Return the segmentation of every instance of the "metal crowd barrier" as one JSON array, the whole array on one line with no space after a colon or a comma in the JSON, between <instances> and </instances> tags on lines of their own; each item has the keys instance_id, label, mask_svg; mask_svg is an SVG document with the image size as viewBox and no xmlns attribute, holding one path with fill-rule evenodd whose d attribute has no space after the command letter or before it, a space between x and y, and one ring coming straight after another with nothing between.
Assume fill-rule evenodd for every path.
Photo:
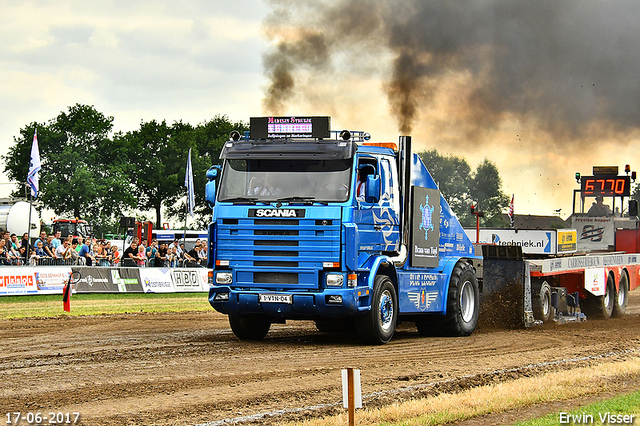
<instances>
[{"instance_id":1,"label":"metal crowd barrier","mask_svg":"<svg viewBox=\"0 0 640 426\"><path fill-rule=\"evenodd\" d=\"M8 260L0 260L0 267L3 266L87 266L84 259L62 259L46 257L34 258L32 257L25 262L24 258ZM144 265L140 265L135 261L131 259L124 259L114 262L103 260L98 260L90 266L97 267L112 267L116 266L125 267L152 267L189 268L197 268L206 266L206 260L199 262L184 260L175 261L173 264L166 262L162 265L149 265L146 260Z\"/></svg>"}]
</instances>

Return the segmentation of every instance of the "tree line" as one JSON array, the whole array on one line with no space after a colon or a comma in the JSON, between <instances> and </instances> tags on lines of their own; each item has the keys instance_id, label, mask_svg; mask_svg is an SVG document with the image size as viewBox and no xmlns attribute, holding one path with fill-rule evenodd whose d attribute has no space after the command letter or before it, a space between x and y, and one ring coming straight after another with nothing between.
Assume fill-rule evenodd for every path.
<instances>
[{"instance_id":1,"label":"tree line","mask_svg":"<svg viewBox=\"0 0 640 426\"><path fill-rule=\"evenodd\" d=\"M233 122L221 114L196 126L180 121L169 124L165 121L142 121L138 130L113 133L114 118L96 110L93 106L77 104L45 123L32 122L20 129L20 136L14 138L14 144L3 158L6 173L11 181L24 183L28 172L33 136L36 128L41 160L38 200L41 208L54 210L61 217L69 216L84 219L93 224L95 235L115 232L120 218L136 211L155 211L155 226L161 226L163 208L169 218L184 221L186 213L186 189L184 185L187 156L191 147L195 195L195 221L189 225L203 229L210 219L210 212L204 199L205 172L212 164L219 164L220 151L231 130L246 131L249 126L243 122ZM12 196L24 196L23 186L19 184Z\"/></svg>"},{"instance_id":2,"label":"tree line","mask_svg":"<svg viewBox=\"0 0 640 426\"><path fill-rule=\"evenodd\" d=\"M210 166L220 163L219 155L232 130L248 131L248 124L241 121L233 122L222 114L195 126L181 121L170 124L153 120L141 123L140 128L132 131L113 133L114 118L96 110L94 106L77 104L45 123L33 122L21 128L4 160L6 173L10 180L21 183L26 181L34 132L37 131L41 161L39 197L40 207L53 210L57 215L81 218L93 224L96 235L115 232L121 217L137 211L154 211L156 227L162 226L162 211L173 220L184 221L186 214L184 178L188 151L192 148L192 165L196 200L195 207L196 219L189 226L204 229L210 219L210 211L204 199L205 172ZM473 172L464 158L452 156L443 156L434 149L419 154L457 215L465 226L475 225L475 219L469 211L473 203L485 212L486 217L483 223L488 226L505 226L500 214L508 205L510 199L501 191L501 181L497 168L487 159ZM24 196L23 185L19 184L13 196Z\"/></svg>"}]
</instances>

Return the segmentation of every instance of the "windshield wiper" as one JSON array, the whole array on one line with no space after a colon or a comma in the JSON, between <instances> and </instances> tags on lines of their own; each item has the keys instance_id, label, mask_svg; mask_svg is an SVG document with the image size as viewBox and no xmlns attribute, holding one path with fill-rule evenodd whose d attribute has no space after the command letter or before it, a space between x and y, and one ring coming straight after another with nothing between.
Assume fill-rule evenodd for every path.
<instances>
[{"instance_id":1,"label":"windshield wiper","mask_svg":"<svg viewBox=\"0 0 640 426\"><path fill-rule=\"evenodd\" d=\"M328 203L324 201L320 201L315 199L315 197L311 196L291 196L289 197L285 197L279 198L275 201L280 202L301 202L307 204L313 204L314 202L325 205L328 205Z\"/></svg>"},{"instance_id":2,"label":"windshield wiper","mask_svg":"<svg viewBox=\"0 0 640 426\"><path fill-rule=\"evenodd\" d=\"M228 202L232 202L235 204L253 204L255 205L259 198L255 197L235 197L227 199L223 200L219 200L221 201Z\"/></svg>"}]
</instances>

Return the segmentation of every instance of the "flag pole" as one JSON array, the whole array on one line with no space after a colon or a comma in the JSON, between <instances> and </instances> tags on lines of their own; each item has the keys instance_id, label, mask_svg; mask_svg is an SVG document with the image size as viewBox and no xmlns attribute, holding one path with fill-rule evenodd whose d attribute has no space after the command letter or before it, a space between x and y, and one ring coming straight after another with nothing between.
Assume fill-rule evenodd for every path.
<instances>
[{"instance_id":1,"label":"flag pole","mask_svg":"<svg viewBox=\"0 0 640 426\"><path fill-rule=\"evenodd\" d=\"M39 189L39 183L38 174L41 167L41 163L39 153L37 137L37 126L34 130L34 136L32 144L29 168L27 178L27 185L32 189L29 191L32 197L29 197L29 208L27 236L27 244L24 255L25 264L30 255L30 242L31 218L33 206L33 198L37 197Z\"/></svg>"}]
</instances>

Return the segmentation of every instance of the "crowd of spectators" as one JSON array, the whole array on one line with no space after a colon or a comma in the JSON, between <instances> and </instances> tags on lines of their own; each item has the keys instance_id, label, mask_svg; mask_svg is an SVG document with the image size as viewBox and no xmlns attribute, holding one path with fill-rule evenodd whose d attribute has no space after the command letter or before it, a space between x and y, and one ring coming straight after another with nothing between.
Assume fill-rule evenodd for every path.
<instances>
[{"instance_id":1,"label":"crowd of spectators","mask_svg":"<svg viewBox=\"0 0 640 426\"><path fill-rule=\"evenodd\" d=\"M118 247L105 240L85 239L79 236L75 237L61 238L59 230L56 234L47 235L43 230L38 238L30 245L27 232L19 241L16 235L6 231L0 240L0 265L71 265L96 266L151 267L190 267L207 266L207 244L198 239L192 250L186 251L183 244L177 238L172 244L159 243L154 239L148 247L140 243L138 238L134 238L131 244L124 252L120 254Z\"/></svg>"},{"instance_id":2,"label":"crowd of spectators","mask_svg":"<svg viewBox=\"0 0 640 426\"><path fill-rule=\"evenodd\" d=\"M176 239L171 243L159 242L154 238L146 248L137 238L134 238L131 244L124 252L122 258L122 266L157 267L205 267L207 263L207 245L199 239L196 242L194 248L188 251L185 248L183 243Z\"/></svg>"}]
</instances>

